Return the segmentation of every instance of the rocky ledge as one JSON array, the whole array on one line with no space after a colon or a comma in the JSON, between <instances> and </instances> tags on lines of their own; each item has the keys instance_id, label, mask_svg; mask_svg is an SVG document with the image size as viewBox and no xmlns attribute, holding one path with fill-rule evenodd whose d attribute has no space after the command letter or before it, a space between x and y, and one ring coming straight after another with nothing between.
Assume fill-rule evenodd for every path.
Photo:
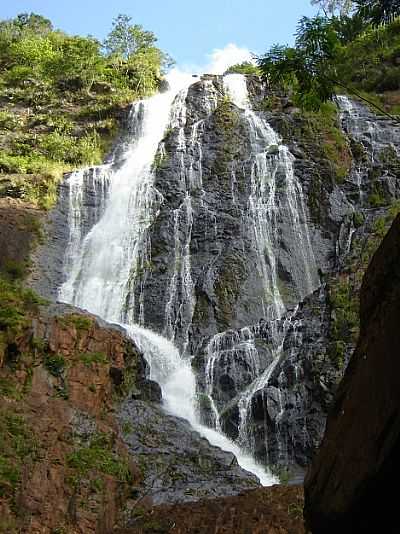
<instances>
[{"instance_id":1,"label":"rocky ledge","mask_svg":"<svg viewBox=\"0 0 400 534\"><path fill-rule=\"evenodd\" d=\"M69 305L48 303L24 286L23 279L30 271L30 260L36 241L43 239L43 213L23 201L5 198L0 200L0 243L2 251L0 258L0 532L56 533L110 532L116 524L122 527L136 511L156 504L192 501L223 495L235 495L246 489L259 487L256 477L239 467L233 455L212 446L191 429L187 422L167 415L162 408L161 390L157 384L148 379L149 370L145 359L120 326L107 324L101 319Z\"/></svg>"}]
</instances>

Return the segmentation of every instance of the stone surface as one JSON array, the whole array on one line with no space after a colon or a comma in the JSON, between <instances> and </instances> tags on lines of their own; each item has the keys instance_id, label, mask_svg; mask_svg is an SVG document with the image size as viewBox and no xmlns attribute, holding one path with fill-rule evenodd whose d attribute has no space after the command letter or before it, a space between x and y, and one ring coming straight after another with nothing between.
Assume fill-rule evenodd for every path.
<instances>
[{"instance_id":1,"label":"stone surface","mask_svg":"<svg viewBox=\"0 0 400 534\"><path fill-rule=\"evenodd\" d=\"M350 260L355 264L363 254L377 221L386 215L387 209L400 195L398 183L400 139L396 125L354 102L350 110L341 102L341 118L337 125L344 135L343 161L351 170L339 178L331 161L321 149L322 140L317 132L310 131L307 118L293 108L287 97L278 97L275 108L266 110L264 98L272 96L256 77L249 77L247 83L254 110L279 133L293 155L295 176L303 191L305 205L300 217L301 228L307 226L319 276L315 282L317 291L305 291L305 277L297 233L284 208L283 168L277 169L275 180L277 188L277 259L278 283L287 311L277 329L282 332L288 319L298 326L287 330L277 365L264 387L259 387L253 398L248 428L258 459L283 466L308 464L322 437L327 410L355 342L350 335L343 336L340 358L335 357L335 340L332 334L336 314L330 296L334 283L348 276ZM248 225L252 166L249 124L243 111L225 99L222 77L209 75L203 77L191 86L184 100L186 123L173 125L166 131L154 164L156 188L162 199L157 216L149 228L146 239L150 244L145 267L136 276L130 300L137 304L144 301L144 325L173 339L179 348L192 356L202 400L207 392L206 373L209 343L215 336L244 331L256 332L265 316L264 291L254 244L254 229ZM229 436L237 438L240 430L238 402L258 374L262 374L272 362L271 346L264 335L255 334L256 365L252 365L244 341L231 345L215 363L211 394L220 414L222 427ZM34 287L54 298L58 287L65 277L62 254L68 243L68 217L69 187L67 178L60 187L59 204L50 216L49 239L38 253L38 268L32 276ZM102 189L93 189L91 173L87 173L82 191L83 232L87 232L101 212ZM209 402L200 402L203 420L211 424L213 420ZM190 280L183 259L188 251L190 255ZM115 166L125 146L122 142L116 150ZM276 149L272 145L270 159L277 158ZM136 308L135 321L141 314Z\"/></svg>"},{"instance_id":2,"label":"stone surface","mask_svg":"<svg viewBox=\"0 0 400 534\"><path fill-rule=\"evenodd\" d=\"M43 218L43 213L30 204L14 198L0 198L0 270L7 270L11 267L18 266L26 271L29 265L29 255L33 251L35 242L39 239L40 235L41 222Z\"/></svg>"},{"instance_id":3,"label":"stone surface","mask_svg":"<svg viewBox=\"0 0 400 534\"><path fill-rule=\"evenodd\" d=\"M383 243L375 254L364 278L361 291L361 329L359 342L335 397L334 403L329 413L326 432L321 447L312 464L305 481L305 516L309 527L313 533L360 532L398 532L397 501L395 487L400 470L400 422L399 418L400 388L399 350L400 288L399 270L400 260L400 217L397 217Z\"/></svg>"},{"instance_id":4,"label":"stone surface","mask_svg":"<svg viewBox=\"0 0 400 534\"><path fill-rule=\"evenodd\" d=\"M208 534L212 532L216 534L305 534L302 518L302 503L303 499L301 487L274 486L270 488L262 488L246 492L234 497L217 498L212 500L203 500L197 503L166 505L137 511L135 517L130 523L130 527L116 531L116 534L137 534L145 532L175 532L179 534L195 533L200 534Z\"/></svg>"},{"instance_id":5,"label":"stone surface","mask_svg":"<svg viewBox=\"0 0 400 534\"><path fill-rule=\"evenodd\" d=\"M218 497L238 494L245 490L252 489L259 485L258 479L253 475L245 472L240 468L234 455L223 451L217 447L213 447L184 421L165 414L160 406L143 402L132 398L125 401L119 412L121 424L127 421L136 421L135 428L124 437L129 450L140 465L144 476L143 485L147 487L154 504L197 501L202 498Z\"/></svg>"},{"instance_id":6,"label":"stone surface","mask_svg":"<svg viewBox=\"0 0 400 534\"><path fill-rule=\"evenodd\" d=\"M50 534L61 528L70 534L93 532L110 533L115 524L127 521L139 500L147 504L191 501L223 494L236 494L245 489L259 486L257 479L239 467L233 455L212 446L191 429L187 423L167 415L160 405L161 395L159 386L147 378L148 368L144 359L122 330L70 306L53 305L34 314L15 339L9 338L5 361L0 364L0 439L4 439L4 422L14 417L22 421L35 445L35 452L25 457L21 477L12 491L10 486L4 491L4 472L0 472L0 506L1 526L35 534ZM17 462L17 450L7 450L7 461ZM117 462L125 474L119 474L112 462ZM18 497L18 516L12 503Z\"/></svg>"}]
</instances>

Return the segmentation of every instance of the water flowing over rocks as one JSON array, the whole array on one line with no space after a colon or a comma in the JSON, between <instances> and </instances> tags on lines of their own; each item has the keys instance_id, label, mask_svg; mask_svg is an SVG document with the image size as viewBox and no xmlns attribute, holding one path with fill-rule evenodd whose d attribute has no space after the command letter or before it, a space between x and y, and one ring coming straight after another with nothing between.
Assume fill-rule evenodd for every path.
<instances>
[{"instance_id":1,"label":"water flowing over rocks","mask_svg":"<svg viewBox=\"0 0 400 534\"><path fill-rule=\"evenodd\" d=\"M318 152L318 143L302 136L302 118L288 102L277 111L260 109L267 90L256 77L228 76L206 76L184 87L174 96L168 91L156 97L162 100L162 114L143 122L149 102L134 104L127 140L107 167L73 174L62 183L60 197L49 228L49 240L38 255L38 273L44 272L54 295L61 286L61 298L115 321L150 328L175 344L185 365L190 364L197 381L191 402L195 403L200 422L226 434L239 447L263 463L280 466L307 465L322 438L327 410L345 365L331 359L331 328L335 313L329 297L330 280L345 272L347 259L355 254L386 204L400 197L397 176L400 146L398 127L346 97L338 97L342 125L352 157L351 170L341 182L335 179L330 162ZM350 340L344 350L346 360L354 347ZM63 264L58 253L67 250ZM111 217L119 205L118 220ZM143 147L139 144L146 138L150 142ZM151 139L143 132L153 131Z\"/></svg>"}]
</instances>

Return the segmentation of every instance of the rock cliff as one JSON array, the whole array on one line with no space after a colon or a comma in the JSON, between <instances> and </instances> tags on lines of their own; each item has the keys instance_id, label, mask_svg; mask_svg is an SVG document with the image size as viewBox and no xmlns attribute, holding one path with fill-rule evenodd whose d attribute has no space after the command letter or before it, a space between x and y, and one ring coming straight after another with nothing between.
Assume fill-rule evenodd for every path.
<instances>
[{"instance_id":1,"label":"rock cliff","mask_svg":"<svg viewBox=\"0 0 400 534\"><path fill-rule=\"evenodd\" d=\"M35 240L43 238L40 223L43 214L21 201L3 200L0 205L0 237L2 244L0 278L0 532L55 533L110 532L116 524L122 526L139 511L154 504L195 501L201 498L234 494L260 485L255 477L239 467L233 455L211 446L184 421L168 416L161 407L161 391L157 384L148 379L148 366L141 353L120 327L109 324L72 306L47 303L21 284L21 279L29 268L29 259Z\"/></svg>"},{"instance_id":2,"label":"rock cliff","mask_svg":"<svg viewBox=\"0 0 400 534\"><path fill-rule=\"evenodd\" d=\"M326 432L321 447L312 463L305 482L305 516L309 527L314 533L353 532L398 532L396 493L393 489L399 473L400 428L399 423L400 386L398 367L399 363L399 344L400 286L399 275L400 253L400 217L397 217L383 242L375 254L364 278L361 290L361 328L359 341L336 395L328 417Z\"/></svg>"},{"instance_id":3,"label":"rock cliff","mask_svg":"<svg viewBox=\"0 0 400 534\"><path fill-rule=\"evenodd\" d=\"M358 336L358 290L364 269L398 208L399 128L389 120L377 116L359 103L340 96L336 105L317 116L299 113L287 97L270 93L256 77L247 77L246 88L251 105L245 109L230 96L226 81L220 76L205 76L179 95L153 164L154 179L144 229L137 262L133 264L126 290L123 322L139 321L173 340L184 354L192 356L198 384L199 407L204 423L221 428L262 461L276 466L307 465L322 437L327 409ZM73 241L79 249L89 229L102 215L107 197L109 174L124 164L123 150L118 150L112 166L70 176L62 183L58 205L51 215L48 240L38 255L38 267L33 285L53 298L65 277L68 258L62 263L59 255Z\"/></svg>"}]
</instances>

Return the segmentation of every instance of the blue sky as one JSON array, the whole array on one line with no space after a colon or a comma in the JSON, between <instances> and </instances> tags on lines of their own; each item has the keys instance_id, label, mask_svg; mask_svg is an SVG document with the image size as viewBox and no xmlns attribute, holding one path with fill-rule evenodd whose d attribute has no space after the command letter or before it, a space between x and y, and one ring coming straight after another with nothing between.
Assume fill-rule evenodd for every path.
<instances>
[{"instance_id":1,"label":"blue sky","mask_svg":"<svg viewBox=\"0 0 400 534\"><path fill-rule=\"evenodd\" d=\"M224 49L230 43L255 53L261 53L274 43L291 43L297 22L302 15L312 15L317 11L308 0L217 0L52 0L2 0L0 7L0 19L14 17L17 13L34 11L51 19L56 27L69 33L85 35L90 34L102 40L110 29L112 19L120 13L129 14L135 23L143 24L144 28L155 32L159 39L159 46L170 54L180 66L195 65L208 65L212 61L209 56L216 49ZM230 56L235 57L235 49L231 47Z\"/></svg>"}]
</instances>

